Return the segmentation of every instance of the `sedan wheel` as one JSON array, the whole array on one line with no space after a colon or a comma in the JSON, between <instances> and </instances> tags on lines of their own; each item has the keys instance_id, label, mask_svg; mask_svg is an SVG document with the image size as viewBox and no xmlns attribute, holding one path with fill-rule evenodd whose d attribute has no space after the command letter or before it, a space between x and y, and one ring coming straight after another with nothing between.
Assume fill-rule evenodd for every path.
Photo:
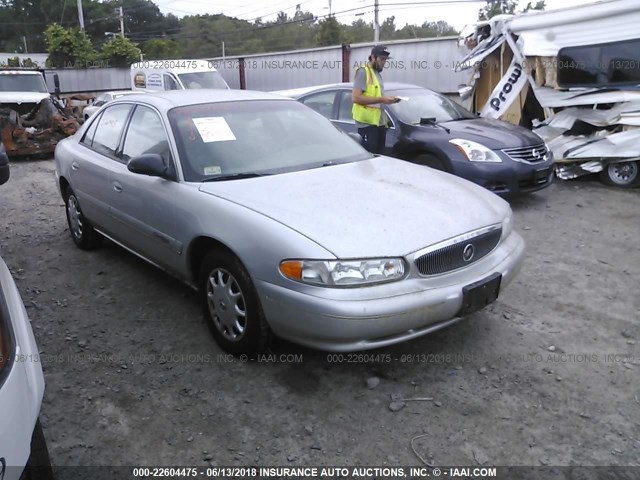
<instances>
[{"instance_id":1,"label":"sedan wheel","mask_svg":"<svg viewBox=\"0 0 640 480\"><path fill-rule=\"evenodd\" d=\"M242 292L235 278L227 271L223 269L214 269L210 274L207 284L207 294L209 313L213 321L215 326L226 339L233 342L241 339L245 333L247 317L245 302Z\"/></svg>"},{"instance_id":2,"label":"sedan wheel","mask_svg":"<svg viewBox=\"0 0 640 480\"><path fill-rule=\"evenodd\" d=\"M632 187L640 182L639 162L635 161L631 161L627 162L623 162L611 163L600 173L600 177L603 182L612 185L622 187Z\"/></svg>"},{"instance_id":3,"label":"sedan wheel","mask_svg":"<svg viewBox=\"0 0 640 480\"><path fill-rule=\"evenodd\" d=\"M90 250L96 248L100 243L101 237L99 233L95 231L93 227L83 216L78 200L73 191L69 188L66 193L65 203L67 220L71 236L76 245L82 249Z\"/></svg>"},{"instance_id":4,"label":"sedan wheel","mask_svg":"<svg viewBox=\"0 0 640 480\"><path fill-rule=\"evenodd\" d=\"M226 351L236 354L261 352L267 347L270 336L270 330L264 316L257 293L248 273L239 260L230 253L216 250L209 253L203 261L200 278L200 284L204 313L213 334L218 344Z\"/></svg>"}]
</instances>

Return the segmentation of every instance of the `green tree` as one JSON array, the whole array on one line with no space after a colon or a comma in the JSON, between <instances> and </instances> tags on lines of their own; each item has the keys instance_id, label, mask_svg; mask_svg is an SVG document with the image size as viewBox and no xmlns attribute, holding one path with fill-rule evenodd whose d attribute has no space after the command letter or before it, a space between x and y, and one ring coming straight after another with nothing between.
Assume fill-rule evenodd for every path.
<instances>
[{"instance_id":1,"label":"green tree","mask_svg":"<svg viewBox=\"0 0 640 480\"><path fill-rule=\"evenodd\" d=\"M516 0L486 0L486 5L478 11L479 20L487 20L497 15L502 14L514 14L516 6Z\"/></svg>"},{"instance_id":2,"label":"green tree","mask_svg":"<svg viewBox=\"0 0 640 480\"><path fill-rule=\"evenodd\" d=\"M162 39L152 39L142 44L142 50L145 60L166 59L173 59L182 58L183 53L178 43L172 40Z\"/></svg>"},{"instance_id":3,"label":"green tree","mask_svg":"<svg viewBox=\"0 0 640 480\"><path fill-rule=\"evenodd\" d=\"M352 22L351 26L342 26L344 33L344 39L345 43L359 43L372 41L374 36L373 23L368 23L361 19Z\"/></svg>"},{"instance_id":4,"label":"green tree","mask_svg":"<svg viewBox=\"0 0 640 480\"><path fill-rule=\"evenodd\" d=\"M386 18L380 26L379 32L379 36L380 40L391 40L395 39L396 31L395 16L391 16Z\"/></svg>"},{"instance_id":5,"label":"green tree","mask_svg":"<svg viewBox=\"0 0 640 480\"><path fill-rule=\"evenodd\" d=\"M76 28L67 29L56 23L52 23L44 32L47 48L49 55L46 62L47 66L61 68L68 67L83 68L95 61L97 54L88 37L85 33Z\"/></svg>"},{"instance_id":6,"label":"green tree","mask_svg":"<svg viewBox=\"0 0 640 480\"><path fill-rule=\"evenodd\" d=\"M546 1L544 0L538 0L533 6L531 2L528 2L527 6L524 8L523 12L526 12L532 10L538 10L542 11L545 10L546 6Z\"/></svg>"},{"instance_id":7,"label":"green tree","mask_svg":"<svg viewBox=\"0 0 640 480\"><path fill-rule=\"evenodd\" d=\"M341 42L341 30L338 21L331 15L320 21L318 25L317 42L319 46L324 46L339 45Z\"/></svg>"},{"instance_id":8,"label":"green tree","mask_svg":"<svg viewBox=\"0 0 640 480\"><path fill-rule=\"evenodd\" d=\"M423 38L429 38L447 36L457 36L459 32L453 27L445 21L439 21L435 22L424 22L421 26L407 25L401 29L396 34L396 39Z\"/></svg>"},{"instance_id":9,"label":"green tree","mask_svg":"<svg viewBox=\"0 0 640 480\"><path fill-rule=\"evenodd\" d=\"M141 50L130 39L123 37L117 36L110 40L103 45L100 57L111 66L116 67L129 67L133 63L140 60Z\"/></svg>"}]
</instances>

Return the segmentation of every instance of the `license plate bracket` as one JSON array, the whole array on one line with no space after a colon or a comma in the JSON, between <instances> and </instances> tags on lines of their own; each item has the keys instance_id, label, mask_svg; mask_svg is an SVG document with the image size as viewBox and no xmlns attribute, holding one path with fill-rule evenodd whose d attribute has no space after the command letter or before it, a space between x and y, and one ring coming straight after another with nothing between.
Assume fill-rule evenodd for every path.
<instances>
[{"instance_id":1,"label":"license plate bracket","mask_svg":"<svg viewBox=\"0 0 640 480\"><path fill-rule=\"evenodd\" d=\"M467 316L481 309L494 302L498 297L501 283L502 275L497 272L477 282L464 286L462 290L463 296L462 306L457 316Z\"/></svg>"},{"instance_id":2,"label":"license plate bracket","mask_svg":"<svg viewBox=\"0 0 640 480\"><path fill-rule=\"evenodd\" d=\"M546 181L548 176L550 172L550 168L543 168L545 169L536 170L534 174L534 182L538 183Z\"/></svg>"}]
</instances>

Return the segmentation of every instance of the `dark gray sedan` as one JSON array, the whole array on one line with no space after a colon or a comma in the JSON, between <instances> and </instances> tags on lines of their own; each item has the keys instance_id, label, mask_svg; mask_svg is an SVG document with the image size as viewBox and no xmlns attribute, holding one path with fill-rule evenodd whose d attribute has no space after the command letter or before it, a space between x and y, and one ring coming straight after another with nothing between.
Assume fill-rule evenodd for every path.
<instances>
[{"instance_id":1,"label":"dark gray sedan","mask_svg":"<svg viewBox=\"0 0 640 480\"><path fill-rule=\"evenodd\" d=\"M544 141L530 130L498 120L479 118L453 101L433 91L413 85L389 82L385 86L385 94L402 98L399 103L382 106L389 116L391 124L387 134L387 155L448 172L479 184L497 194L508 195L532 192L549 186L553 178L553 158ZM342 83L329 85L274 92L300 101L320 113L346 132L358 132L352 117L352 83Z\"/></svg>"},{"instance_id":2,"label":"dark gray sedan","mask_svg":"<svg viewBox=\"0 0 640 480\"><path fill-rule=\"evenodd\" d=\"M102 107L74 136L59 142L55 154L58 184L64 200L71 238L80 248L94 248L105 236L155 265L177 276L200 291L204 313L219 344L228 352L246 353L265 349L272 334L315 348L339 351L375 348L418 337L446 326L493 302L519 270L524 254L524 240L513 230L509 204L481 187L454 176L387 157L374 157L316 112L293 100L265 93L230 90L186 91L124 97Z\"/></svg>"}]
</instances>

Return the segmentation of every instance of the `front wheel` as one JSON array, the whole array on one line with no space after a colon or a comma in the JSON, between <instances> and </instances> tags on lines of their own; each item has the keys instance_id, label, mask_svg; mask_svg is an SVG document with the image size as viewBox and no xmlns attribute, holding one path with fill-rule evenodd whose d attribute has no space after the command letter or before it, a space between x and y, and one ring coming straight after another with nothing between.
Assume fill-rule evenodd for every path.
<instances>
[{"instance_id":1,"label":"front wheel","mask_svg":"<svg viewBox=\"0 0 640 480\"><path fill-rule=\"evenodd\" d=\"M215 340L227 352L237 354L258 353L264 351L268 345L270 338L270 330L265 318L256 290L247 271L237 257L230 253L215 249L206 256L201 267L200 280L200 289L204 313Z\"/></svg>"},{"instance_id":2,"label":"front wheel","mask_svg":"<svg viewBox=\"0 0 640 480\"><path fill-rule=\"evenodd\" d=\"M605 184L626 188L630 188L640 183L640 171L639 162L635 161L630 161L626 162L609 163L600 174L600 178Z\"/></svg>"},{"instance_id":3,"label":"front wheel","mask_svg":"<svg viewBox=\"0 0 640 480\"><path fill-rule=\"evenodd\" d=\"M98 247L101 241L101 236L84 217L77 198L70 186L65 193L66 216L71 237L76 245L81 249L90 250Z\"/></svg>"}]
</instances>

